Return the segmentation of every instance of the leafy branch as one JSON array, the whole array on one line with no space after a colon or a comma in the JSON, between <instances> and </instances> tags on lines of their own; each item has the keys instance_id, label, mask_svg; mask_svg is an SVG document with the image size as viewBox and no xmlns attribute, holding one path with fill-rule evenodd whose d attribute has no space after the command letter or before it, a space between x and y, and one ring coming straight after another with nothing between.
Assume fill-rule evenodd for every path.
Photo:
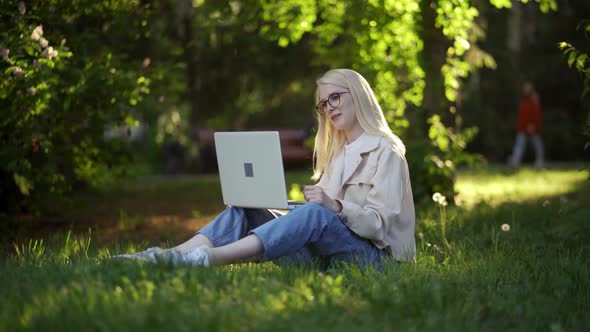
<instances>
[{"instance_id":1,"label":"leafy branch","mask_svg":"<svg viewBox=\"0 0 590 332\"><path fill-rule=\"evenodd\" d=\"M559 46L567 60L568 66L577 70L583 83L583 91L581 97L584 101L590 94L590 59L588 54L582 51L581 51L571 44L567 42L560 42ZM584 103L588 111L586 123L584 130L584 135L590 139L590 104ZM590 34L590 20L584 20L579 23L577 29L579 30L583 30L587 35ZM585 150L590 148L590 141L587 141L585 145Z\"/></svg>"}]
</instances>

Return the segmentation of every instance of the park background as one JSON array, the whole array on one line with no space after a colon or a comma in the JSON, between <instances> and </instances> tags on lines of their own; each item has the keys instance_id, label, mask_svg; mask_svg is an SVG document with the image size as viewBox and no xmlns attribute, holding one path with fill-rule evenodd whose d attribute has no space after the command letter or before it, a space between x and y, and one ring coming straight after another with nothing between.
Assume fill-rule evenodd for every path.
<instances>
[{"instance_id":1,"label":"park background","mask_svg":"<svg viewBox=\"0 0 590 332\"><path fill-rule=\"evenodd\" d=\"M407 143L416 197L439 191L452 196L452 181L447 181L461 164L470 166L479 161L505 163L514 145L516 113L524 79L535 82L544 112L546 157L550 161L582 161L588 158L584 150L588 110L583 98L588 42L586 19L590 13L588 1L413 1L194 1L59 1L2 1L1 64L0 102L3 110L1 154L2 210L27 209L42 193L58 193L100 184L122 173L194 173L204 169L196 133L197 129L234 130L293 128L307 129L313 136L315 79L328 69L346 67L359 71L372 84L394 132ZM530 147L524 161L533 159Z\"/></svg>"},{"instance_id":2,"label":"park background","mask_svg":"<svg viewBox=\"0 0 590 332\"><path fill-rule=\"evenodd\" d=\"M590 2L582 0L403 0L359 1L314 0L208 1L204 0L36 1L0 0L0 242L1 246L0 283L6 299L0 303L0 331L28 329L63 330L91 327L112 330L209 327L207 330L327 328L345 330L396 328L430 330L587 330L589 264L587 252L589 209L588 165L590 65ZM417 215L417 264L364 274L351 267L327 275L304 269L279 269L273 265L231 267L212 271L112 264L107 257L156 245L168 246L185 239L223 209L218 179L203 163L204 148L197 139L199 130L303 129L313 135L315 79L330 68L352 68L363 74L374 88L391 128L406 144ZM505 166L514 144L516 115L523 80L534 81L544 110L546 170L529 169L534 157L529 145L522 170ZM287 183L293 199L312 175L310 162L288 166ZM260 312L271 312L276 318L263 317ZM261 281L269 286L264 293L259 288Z\"/></svg>"}]
</instances>

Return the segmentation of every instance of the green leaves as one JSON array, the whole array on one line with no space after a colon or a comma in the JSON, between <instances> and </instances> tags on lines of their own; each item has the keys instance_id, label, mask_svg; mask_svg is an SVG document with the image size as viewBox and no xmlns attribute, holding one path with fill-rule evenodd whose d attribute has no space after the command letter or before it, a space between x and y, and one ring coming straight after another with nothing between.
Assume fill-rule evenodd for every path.
<instances>
[{"instance_id":1,"label":"green leaves","mask_svg":"<svg viewBox=\"0 0 590 332\"><path fill-rule=\"evenodd\" d=\"M557 2L554 0L535 0L540 3L539 4L540 9L543 13L547 13L550 11L555 11L558 9ZM524 2L526 1L522 0L524 4Z\"/></svg>"},{"instance_id":2,"label":"green leaves","mask_svg":"<svg viewBox=\"0 0 590 332\"><path fill-rule=\"evenodd\" d=\"M535 0L539 5L540 10L544 13L548 13L550 11L556 11L558 8L556 0ZM499 9L506 8L512 8L512 0L490 0L490 3L494 6ZM524 4L528 3L530 0L519 0Z\"/></svg>"},{"instance_id":3,"label":"green leaves","mask_svg":"<svg viewBox=\"0 0 590 332\"><path fill-rule=\"evenodd\" d=\"M561 42L557 44L567 58L567 63L570 68L575 67L579 73L583 83L583 91L581 95L582 98L586 97L590 95L590 61L587 54L577 50L572 44L565 42ZM586 102L585 105L588 111L587 123L585 124L584 135L590 139L590 106ZM584 20L577 27L578 30L590 31L590 20ZM590 146L590 142L586 142L584 149L587 150Z\"/></svg>"},{"instance_id":4,"label":"green leaves","mask_svg":"<svg viewBox=\"0 0 590 332\"><path fill-rule=\"evenodd\" d=\"M512 1L510 0L490 0L490 3L494 6L499 9L506 8L512 8ZM526 2L526 0L522 1L525 2Z\"/></svg>"},{"instance_id":5,"label":"green leaves","mask_svg":"<svg viewBox=\"0 0 590 332\"><path fill-rule=\"evenodd\" d=\"M313 45L318 61L332 68L350 67L362 73L372 84L386 116L397 132L401 134L407 125L404 113L409 104L420 105L422 98L424 73L419 63L419 55L423 48L423 43L418 34L420 9L416 2L411 0L389 1L367 1L339 2L325 1L318 1L319 17L313 32L318 38Z\"/></svg>"},{"instance_id":6,"label":"green leaves","mask_svg":"<svg viewBox=\"0 0 590 332\"><path fill-rule=\"evenodd\" d=\"M433 144L439 148L443 152L447 152L449 149L449 137L444 133L448 130L442 123L439 115L433 115L428 121L430 127L428 135Z\"/></svg>"},{"instance_id":7,"label":"green leaves","mask_svg":"<svg viewBox=\"0 0 590 332\"><path fill-rule=\"evenodd\" d=\"M316 18L316 8L315 1L308 0L304 1L298 0L261 0L263 24L260 30L261 34L274 40L278 41L278 45L282 47L287 47L290 43L294 43L298 42L304 33L311 31L314 22Z\"/></svg>"},{"instance_id":8,"label":"green leaves","mask_svg":"<svg viewBox=\"0 0 590 332\"><path fill-rule=\"evenodd\" d=\"M586 62L588 58L588 55L586 54L580 54L580 55L576 57L575 64L576 62L576 68L580 71L581 71L585 70L586 66Z\"/></svg>"},{"instance_id":9,"label":"green leaves","mask_svg":"<svg viewBox=\"0 0 590 332\"><path fill-rule=\"evenodd\" d=\"M563 52L567 59L568 66L571 68L575 67L579 72L584 73L587 71L587 67L588 55L579 51L572 45L566 42L560 42L558 45ZM590 27L590 23L588 26Z\"/></svg>"},{"instance_id":10,"label":"green leaves","mask_svg":"<svg viewBox=\"0 0 590 332\"><path fill-rule=\"evenodd\" d=\"M33 186L31 182L25 177L19 174L15 173L13 173L14 181L15 183L18 187L21 193L21 194L26 195L28 196L33 188Z\"/></svg>"},{"instance_id":11,"label":"green leaves","mask_svg":"<svg viewBox=\"0 0 590 332\"><path fill-rule=\"evenodd\" d=\"M115 35L106 33L110 24L124 24L134 20L133 14L143 9L135 0L114 3L81 1L70 3L48 1L31 4L23 15L15 16L5 15L0 23L0 107L5 115L0 123L0 174L6 174L14 183L19 193L6 193L18 197L21 193L27 202L32 204L40 192L61 192L72 183L92 177L94 184L104 172L105 165L120 160L118 149L103 141L103 131L106 126L123 122L133 110L130 106L137 105L149 91L150 79L139 74L137 64L127 59L117 47L125 47L125 43L109 42L108 39L124 38L127 34L135 36L135 32L123 29ZM92 25L74 26L72 21L83 16L89 21L98 19L105 23L101 29ZM112 108L110 100L128 100L127 105ZM15 9L3 1L0 5L0 12L7 13Z\"/></svg>"}]
</instances>

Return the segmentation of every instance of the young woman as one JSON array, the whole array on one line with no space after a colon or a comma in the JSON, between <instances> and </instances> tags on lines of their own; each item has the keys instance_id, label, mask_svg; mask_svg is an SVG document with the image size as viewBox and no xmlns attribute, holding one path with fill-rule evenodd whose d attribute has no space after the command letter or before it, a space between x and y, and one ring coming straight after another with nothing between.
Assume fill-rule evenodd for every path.
<instances>
[{"instance_id":1,"label":"young woman","mask_svg":"<svg viewBox=\"0 0 590 332\"><path fill-rule=\"evenodd\" d=\"M279 215L270 210L229 207L188 241L170 249L151 248L137 254L114 256L120 258L144 259L149 261L166 260L179 264L211 266L241 262L275 260L285 258L290 261L308 261L316 259L325 267L336 261L379 265L382 258L392 257L400 261L413 261L415 254L415 214L404 144L390 129L373 92L367 81L354 70L337 69L326 72L317 82L316 97L319 127L315 140L314 155L315 159L313 179L319 181L316 185L304 186L303 193L307 203L284 215Z\"/></svg>"}]
</instances>

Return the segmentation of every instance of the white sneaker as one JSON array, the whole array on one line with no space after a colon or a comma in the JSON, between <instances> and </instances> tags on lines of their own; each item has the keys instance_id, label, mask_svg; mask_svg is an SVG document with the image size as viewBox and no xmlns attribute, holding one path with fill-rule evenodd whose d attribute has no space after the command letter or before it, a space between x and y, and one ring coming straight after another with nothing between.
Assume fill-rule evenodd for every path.
<instances>
[{"instance_id":1,"label":"white sneaker","mask_svg":"<svg viewBox=\"0 0 590 332\"><path fill-rule=\"evenodd\" d=\"M211 256L209 248L205 246L201 247L197 247L186 250L175 250L167 251L161 254L156 255L156 259L170 262L175 265L203 266L210 266Z\"/></svg>"},{"instance_id":2,"label":"white sneaker","mask_svg":"<svg viewBox=\"0 0 590 332\"><path fill-rule=\"evenodd\" d=\"M156 262L156 255L157 255L163 252L164 250L158 247L152 247L138 253L130 254L123 254L119 255L111 256L111 259L130 259L141 260L151 262Z\"/></svg>"}]
</instances>

